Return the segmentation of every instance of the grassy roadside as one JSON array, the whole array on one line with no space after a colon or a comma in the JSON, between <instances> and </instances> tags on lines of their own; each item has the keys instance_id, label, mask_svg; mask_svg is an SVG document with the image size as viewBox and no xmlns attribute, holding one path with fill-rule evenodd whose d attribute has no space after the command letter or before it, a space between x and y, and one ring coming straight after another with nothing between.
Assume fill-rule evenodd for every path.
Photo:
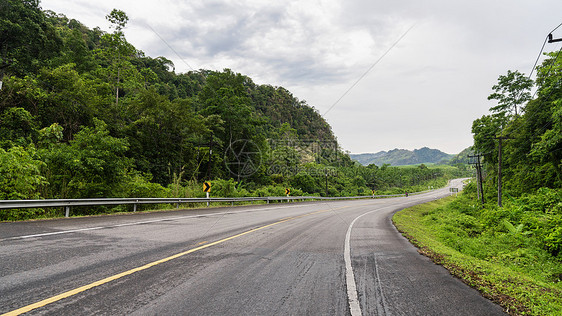
<instances>
[{"instance_id":1,"label":"grassy roadside","mask_svg":"<svg viewBox=\"0 0 562 316\"><path fill-rule=\"evenodd\" d=\"M511 315L562 315L562 281L551 278L551 271L560 271L562 263L536 253L541 252L507 240L518 239L504 232L497 232L490 236L478 230L474 218L463 213L462 204L466 204L469 199L463 199L462 194L459 198L451 197L413 207L394 214L393 221L398 230L418 248L420 253L429 257L436 263L444 266L455 276L479 291L486 297L499 304ZM521 261L525 256L517 253L524 252L530 262Z\"/></svg>"}]
</instances>

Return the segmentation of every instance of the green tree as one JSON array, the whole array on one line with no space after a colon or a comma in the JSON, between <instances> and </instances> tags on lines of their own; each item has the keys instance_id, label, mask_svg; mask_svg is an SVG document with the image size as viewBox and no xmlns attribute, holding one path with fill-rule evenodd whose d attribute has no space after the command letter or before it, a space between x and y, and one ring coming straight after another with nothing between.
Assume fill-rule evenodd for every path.
<instances>
[{"instance_id":1,"label":"green tree","mask_svg":"<svg viewBox=\"0 0 562 316\"><path fill-rule=\"evenodd\" d=\"M131 145L130 155L134 158L137 169L143 172L152 174L154 181L163 185L171 184L174 174L185 173L196 176L200 164L197 158L197 151L196 147L204 136L210 134L209 127L219 122L214 121L217 117L206 118L193 112L190 99L177 99L171 102L164 96L159 95L154 88L150 88L140 93L140 97L132 103L128 110L128 117L134 121L127 126L125 132Z\"/></svg>"},{"instance_id":2,"label":"green tree","mask_svg":"<svg viewBox=\"0 0 562 316\"><path fill-rule=\"evenodd\" d=\"M48 60L58 54L62 45L62 41L58 35L54 27L46 20L45 15L40 9L38 0L2 0L0 3L0 80L2 80L4 68L8 73L23 76L29 72L34 71L46 64Z\"/></svg>"},{"instance_id":3,"label":"green tree","mask_svg":"<svg viewBox=\"0 0 562 316\"><path fill-rule=\"evenodd\" d=\"M77 132L82 125L87 126L92 124L92 119L95 112L103 112L104 97L97 88L99 84L80 75L75 69L75 64L66 64L54 69L43 68L37 76L30 75L23 79L13 78L13 82L9 83L13 88L10 97L13 103L20 104L34 115L40 126L48 126L55 122L60 123L65 130L65 139L70 140L73 134Z\"/></svg>"},{"instance_id":4,"label":"green tree","mask_svg":"<svg viewBox=\"0 0 562 316\"><path fill-rule=\"evenodd\" d=\"M26 146L32 144L37 137L37 129L35 120L29 112L22 108L15 107L13 108L8 108L0 117L0 146L7 149L13 146Z\"/></svg>"},{"instance_id":5,"label":"green tree","mask_svg":"<svg viewBox=\"0 0 562 316\"><path fill-rule=\"evenodd\" d=\"M498 105L489 109L494 113L504 113L506 116L509 112L513 112L516 116L518 113L518 107L522 105L526 102L531 99L530 89L533 87L533 81L518 71L513 71L508 70L507 75L500 75L498 79L498 84L494 85L492 88L495 92L488 96L488 101L493 99L498 101Z\"/></svg>"},{"instance_id":6,"label":"green tree","mask_svg":"<svg viewBox=\"0 0 562 316\"><path fill-rule=\"evenodd\" d=\"M16 146L6 150L0 148L0 200L13 199L35 199L39 198L39 187L47 184L46 180L40 173L40 169L43 164L36 156L35 148L32 146L24 147Z\"/></svg>"},{"instance_id":7,"label":"green tree","mask_svg":"<svg viewBox=\"0 0 562 316\"><path fill-rule=\"evenodd\" d=\"M502 130L502 126L505 121L504 117L499 115L485 115L473 122L472 129L474 140L474 148L476 152L483 153L487 162L493 163L497 163L497 153L495 137L499 135Z\"/></svg>"},{"instance_id":8,"label":"green tree","mask_svg":"<svg viewBox=\"0 0 562 316\"><path fill-rule=\"evenodd\" d=\"M234 148L238 145L243 144L249 141L257 146L261 149L265 149L265 136L261 133L260 124L264 121L257 117L251 106L251 99L249 98L248 89L253 84L249 78L240 74L233 73L230 69L226 69L222 72L218 73L214 73L208 76L206 83L202 90L198 95L198 99L202 108L200 112L203 116L218 115L224 124L218 129L212 129L213 136L219 140L216 149L223 153L235 152L240 148ZM237 177L240 182L239 175L231 169L227 168L218 177ZM265 166L260 165L260 172L252 174L257 178L262 176L265 172ZM262 158L256 155L254 158Z\"/></svg>"},{"instance_id":9,"label":"green tree","mask_svg":"<svg viewBox=\"0 0 562 316\"><path fill-rule=\"evenodd\" d=\"M562 87L562 59L555 53L549 53L550 58L546 59L541 66L537 67L537 99L530 100L529 90L532 86L532 82L517 71L513 72L509 71L507 76L500 76L498 85L493 86L496 93L491 95L489 99L498 99L498 106L489 109L493 114L485 116L474 121L472 129L474 136L474 150L484 154L489 176L487 178L491 185L495 186L495 178L498 160L497 142L494 138L498 136L509 136L509 139L504 141L502 149L502 171L504 187L509 194L518 195L534 191L542 187L560 187L562 183L562 138L558 135L562 134L562 113L561 109ZM511 115L510 111L516 112L516 108L525 102L520 115Z\"/></svg>"},{"instance_id":10,"label":"green tree","mask_svg":"<svg viewBox=\"0 0 562 316\"><path fill-rule=\"evenodd\" d=\"M543 65L538 68L537 81L539 98L534 103L530 103L527 107L529 112L528 124L534 133L533 142L530 149L530 156L538 161L542 164L552 168L556 174L557 186L562 185L562 83L562 58L559 54L549 53L550 58L544 61Z\"/></svg>"},{"instance_id":11,"label":"green tree","mask_svg":"<svg viewBox=\"0 0 562 316\"><path fill-rule=\"evenodd\" d=\"M127 15L122 11L114 9L106 18L112 25L115 30L113 33L102 35L101 40L102 49L97 50L97 54L101 61L101 66L97 71L98 75L112 84L115 98L115 106L119 106L119 98L127 89L132 90L137 89L142 87L144 78L132 64L131 59L136 56L137 52L133 45L127 42L124 35L123 30L128 20Z\"/></svg>"},{"instance_id":12,"label":"green tree","mask_svg":"<svg viewBox=\"0 0 562 316\"><path fill-rule=\"evenodd\" d=\"M109 13L111 14L106 15L106 19L113 25L110 27L115 28L116 32L122 33L122 30L126 25L129 19L125 12L124 12L120 10L114 9Z\"/></svg>"},{"instance_id":13,"label":"green tree","mask_svg":"<svg viewBox=\"0 0 562 316\"><path fill-rule=\"evenodd\" d=\"M93 52L89 47L86 41L88 33L92 32L76 20L69 20L63 15L62 17L58 16L51 16L50 18L63 25L57 27L62 38L63 46L61 53L54 61L53 65L60 66L71 63L76 65L76 70L80 73L92 71L95 69L96 65Z\"/></svg>"},{"instance_id":14,"label":"green tree","mask_svg":"<svg viewBox=\"0 0 562 316\"><path fill-rule=\"evenodd\" d=\"M259 122L250 105L251 103L246 86L252 81L248 78L228 69L223 70L225 71L211 74L206 80L206 84L198 96L203 108L200 112L204 115L219 115L224 122L224 130L216 134L225 146L229 146L236 140L252 138L256 136L256 127Z\"/></svg>"},{"instance_id":15,"label":"green tree","mask_svg":"<svg viewBox=\"0 0 562 316\"><path fill-rule=\"evenodd\" d=\"M69 143L57 143L41 149L39 153L46 165L46 169L44 173L51 184L50 191L47 196L53 198L87 198L119 196L122 185L132 168L132 160L125 156L128 149L128 143L125 139L121 139L110 136L106 124L102 121L94 119L95 128L83 127ZM50 132L44 131L43 135L56 134L56 128L52 128Z\"/></svg>"}]
</instances>

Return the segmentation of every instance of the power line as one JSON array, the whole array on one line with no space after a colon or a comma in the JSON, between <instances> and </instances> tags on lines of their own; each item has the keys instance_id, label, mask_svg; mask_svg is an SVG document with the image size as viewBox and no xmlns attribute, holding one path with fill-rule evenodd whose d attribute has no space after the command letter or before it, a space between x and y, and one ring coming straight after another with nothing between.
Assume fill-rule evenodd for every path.
<instances>
[{"instance_id":1,"label":"power line","mask_svg":"<svg viewBox=\"0 0 562 316\"><path fill-rule=\"evenodd\" d=\"M321 116L325 117L343 98L362 80L380 61L399 43L409 32L416 25L414 24L403 33L398 39L398 40L393 43L385 52L382 56L377 59L373 65L372 65L348 88L336 102L332 104L332 106Z\"/></svg>"},{"instance_id":2,"label":"power line","mask_svg":"<svg viewBox=\"0 0 562 316\"><path fill-rule=\"evenodd\" d=\"M493 137L498 140L498 206L501 207L502 205L502 144L503 140L514 139L508 136L500 136ZM560 41L562 41L562 39L557 40L553 40L552 33L562 25L562 23L556 27L547 37L541 48L539 55L536 60L530 75L529 74L529 78L531 77L533 69L534 70L543 51L547 41L550 43ZM556 54L543 78L547 78L557 62L559 56L562 51L562 46ZM551 89L546 97L540 99L538 106L540 108L545 100L548 101L555 89ZM539 134L543 132L543 130L549 125L553 122L548 122L535 132ZM531 120L535 114L536 116L538 112L532 112L525 120ZM524 125L520 124L515 130L511 131L511 135L512 134L520 130ZM532 101L537 93L539 89L537 89L531 98ZM510 123L516 122L513 119ZM481 163L478 160L478 164ZM523 92L521 90L520 94ZM477 166L478 171L478 165Z\"/></svg>"},{"instance_id":3,"label":"power line","mask_svg":"<svg viewBox=\"0 0 562 316\"><path fill-rule=\"evenodd\" d=\"M176 50L173 49L171 45L169 45L167 41L153 28L148 24L145 25L152 30L161 40L175 55L185 64L193 71L195 71L195 70L184 58L179 55Z\"/></svg>"},{"instance_id":4,"label":"power line","mask_svg":"<svg viewBox=\"0 0 562 316\"><path fill-rule=\"evenodd\" d=\"M552 37L552 32L554 32L557 28L561 26L562 24L561 24L550 33L545 38L542 45L538 55L532 67L530 73L529 71L528 79L531 79L532 75L534 72L542 54L544 50L544 48L547 42L551 43L550 42L550 38ZM531 97L531 101L533 99L538 91L538 88ZM517 94L517 99L520 97L523 92L523 90L522 90ZM515 112L517 115L517 105L515 105Z\"/></svg>"},{"instance_id":5,"label":"power line","mask_svg":"<svg viewBox=\"0 0 562 316\"><path fill-rule=\"evenodd\" d=\"M548 40L548 37L546 37L542 45L541 49L533 66L531 69L530 73L528 78L531 79L531 77L534 71L535 70L539 60L542 55L544 48Z\"/></svg>"},{"instance_id":6,"label":"power line","mask_svg":"<svg viewBox=\"0 0 562 316\"><path fill-rule=\"evenodd\" d=\"M556 55L552 60L552 62L545 76L545 78L547 78L551 71L559 56L562 51L562 46L558 51ZM544 102L548 100L554 91L554 89L550 89L550 90L547 96L539 100L539 103L538 107L540 108L543 104ZM551 122L548 122L536 131L540 132L539 133L543 131ZM537 115L537 112L532 112L528 118L527 116L527 120L534 118L534 115ZM519 125L515 130L511 131L512 134L515 133L520 130L523 125ZM539 89L537 89L531 98L531 100L533 100L537 93Z\"/></svg>"},{"instance_id":7,"label":"power line","mask_svg":"<svg viewBox=\"0 0 562 316\"><path fill-rule=\"evenodd\" d=\"M560 24L549 33L551 34L552 33L562 26L562 23Z\"/></svg>"},{"instance_id":8,"label":"power line","mask_svg":"<svg viewBox=\"0 0 562 316\"><path fill-rule=\"evenodd\" d=\"M529 75L529 79L530 79L534 71L546 44L549 39L552 33L562 26L562 22L547 35L532 69ZM547 78L555 64L562 50L562 46L553 59L544 77ZM552 94L554 90L552 88L548 95L544 98L539 101L540 102L538 106L540 107L544 101L549 99ZM523 125L519 125L516 129L510 132L511 134L515 133L520 130ZM538 93L539 89L537 88L530 99L533 100ZM549 122L539 129L540 132L551 123ZM536 112L533 112L526 120L532 119ZM522 91L519 93L522 94Z\"/></svg>"},{"instance_id":9,"label":"power line","mask_svg":"<svg viewBox=\"0 0 562 316\"><path fill-rule=\"evenodd\" d=\"M553 61L550 66L545 76L545 78L547 78L549 74L557 60L559 55L562 50L562 46L561 46L553 60ZM537 89L533 95L531 99L533 99L536 95L539 89Z\"/></svg>"}]
</instances>

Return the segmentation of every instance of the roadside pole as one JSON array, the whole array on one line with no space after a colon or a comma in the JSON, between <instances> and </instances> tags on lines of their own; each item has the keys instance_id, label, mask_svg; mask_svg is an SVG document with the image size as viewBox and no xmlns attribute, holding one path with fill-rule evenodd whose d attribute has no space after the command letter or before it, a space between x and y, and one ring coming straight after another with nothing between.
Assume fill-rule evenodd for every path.
<instances>
[{"instance_id":1,"label":"roadside pole","mask_svg":"<svg viewBox=\"0 0 562 316\"><path fill-rule=\"evenodd\" d=\"M209 199L210 198L211 186L211 182L209 181L205 181L203 185L203 190L206 194L206 198ZM208 199L207 201L207 207L209 207L210 203Z\"/></svg>"}]
</instances>

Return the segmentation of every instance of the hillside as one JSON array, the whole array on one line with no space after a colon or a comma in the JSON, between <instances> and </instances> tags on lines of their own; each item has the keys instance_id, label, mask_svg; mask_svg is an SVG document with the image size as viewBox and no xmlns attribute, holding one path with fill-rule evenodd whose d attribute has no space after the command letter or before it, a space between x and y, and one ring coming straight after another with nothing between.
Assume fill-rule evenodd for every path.
<instances>
[{"instance_id":1,"label":"hillside","mask_svg":"<svg viewBox=\"0 0 562 316\"><path fill-rule=\"evenodd\" d=\"M79 197L84 186L94 177L105 178L112 172L111 184L130 175L166 186L181 178L197 181L213 178L227 178L239 175L225 159L225 154L248 142L256 146L253 152L268 152L268 142L295 141L329 143L337 150L337 141L329 125L315 109L283 87L257 84L249 77L228 69L220 71L200 69L176 74L174 64L164 56L150 57L127 41L122 30L129 19L124 12L113 10L107 17L113 32L107 33L97 28L91 29L76 20L51 11L42 11L38 2L7 1L5 10L0 10L0 19L12 26L1 34L0 75L4 82L0 94L0 148L8 150L15 146L33 147L46 152L40 156L47 165L40 170L49 175L45 180L55 189L45 196ZM89 152L113 152L116 156L106 160L122 162L123 166L77 166L63 155L76 146L76 155L84 154L78 145L81 141L87 144L94 142L99 147ZM264 170L252 170L252 181L263 183L271 182ZM106 196L111 190L93 189L88 196ZM70 170L79 173L89 168L90 175L84 174L84 184ZM52 157L55 147L61 152Z\"/></svg>"},{"instance_id":2,"label":"hillside","mask_svg":"<svg viewBox=\"0 0 562 316\"><path fill-rule=\"evenodd\" d=\"M468 164L470 160L469 155L473 155L474 153L474 151L472 147L468 147L455 156L450 160L449 164L453 165L461 163L462 164Z\"/></svg>"},{"instance_id":3,"label":"hillside","mask_svg":"<svg viewBox=\"0 0 562 316\"><path fill-rule=\"evenodd\" d=\"M435 163L439 163L450 160L454 155L447 154L437 149L431 149L427 147L423 147L412 151L404 149L396 149L388 151L383 151L376 153L350 154L350 158L364 165L374 164L381 167L384 164L389 164L393 166L409 165Z\"/></svg>"},{"instance_id":4,"label":"hillside","mask_svg":"<svg viewBox=\"0 0 562 316\"><path fill-rule=\"evenodd\" d=\"M315 109L283 87L255 83L251 78L231 70L196 70L176 74L173 63L165 57L149 57L128 42L122 30L129 19L124 11L112 10L106 18L112 24L111 33L89 28L78 21L50 11L42 11L38 2L8 0L0 14L0 21L8 21L9 28L0 35L0 73L3 82L0 95L0 199L39 199L117 197L204 197L201 181L213 181L212 196L280 196L290 187L292 195L352 196L370 194L374 190L383 193L415 192L432 185L439 186L451 177L458 177L460 170L412 168L406 171L395 168L368 168L355 163L340 149L330 126ZM0 211L0 220L58 216L55 210L40 213ZM84 209L82 214L106 211L101 209ZM428 155L421 150L419 156Z\"/></svg>"}]
</instances>

